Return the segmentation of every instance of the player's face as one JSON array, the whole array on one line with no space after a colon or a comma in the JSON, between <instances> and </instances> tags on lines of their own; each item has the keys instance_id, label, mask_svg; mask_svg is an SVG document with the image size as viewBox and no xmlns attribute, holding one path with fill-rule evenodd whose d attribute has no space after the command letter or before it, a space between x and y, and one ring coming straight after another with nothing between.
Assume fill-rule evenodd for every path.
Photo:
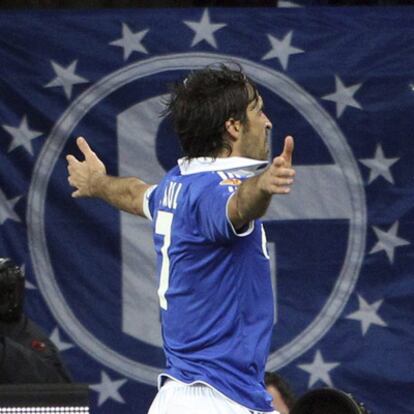
<instances>
[{"instance_id":1,"label":"player's face","mask_svg":"<svg viewBox=\"0 0 414 414\"><path fill-rule=\"evenodd\" d=\"M272 404L274 408L280 412L280 414L289 414L289 409L285 403L278 389L273 386L274 385L269 385L268 387L267 385L267 390L271 395L273 399Z\"/></svg>"},{"instance_id":2,"label":"player's face","mask_svg":"<svg viewBox=\"0 0 414 414\"><path fill-rule=\"evenodd\" d=\"M242 156L254 159L263 160L268 160L270 150L269 145L268 134L272 126L270 121L265 114L263 110L263 101L260 95L257 100L250 103L247 109L247 121L245 125L243 125L240 146Z\"/></svg>"}]
</instances>

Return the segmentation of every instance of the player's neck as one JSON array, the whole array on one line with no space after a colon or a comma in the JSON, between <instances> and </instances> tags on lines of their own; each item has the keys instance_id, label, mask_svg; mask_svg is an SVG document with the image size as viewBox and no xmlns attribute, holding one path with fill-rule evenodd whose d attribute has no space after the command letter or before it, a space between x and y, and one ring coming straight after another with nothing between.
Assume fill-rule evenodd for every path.
<instances>
[{"instance_id":1,"label":"player's neck","mask_svg":"<svg viewBox=\"0 0 414 414\"><path fill-rule=\"evenodd\" d=\"M223 148L221 152L218 154L216 158L220 158L239 157L243 157L243 156L236 145L234 145L229 148Z\"/></svg>"}]
</instances>

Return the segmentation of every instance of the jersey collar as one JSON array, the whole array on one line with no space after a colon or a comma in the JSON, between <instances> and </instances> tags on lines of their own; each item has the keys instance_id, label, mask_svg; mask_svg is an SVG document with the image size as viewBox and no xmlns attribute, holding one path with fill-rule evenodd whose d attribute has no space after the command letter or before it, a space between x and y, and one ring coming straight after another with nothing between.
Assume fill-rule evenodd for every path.
<instances>
[{"instance_id":1,"label":"jersey collar","mask_svg":"<svg viewBox=\"0 0 414 414\"><path fill-rule=\"evenodd\" d=\"M197 173L214 171L237 170L243 169L244 170L254 171L261 167L263 167L269 162L259 160L251 159L243 157L233 156L234 157L218 158L203 157L187 159L189 158L181 158L177 161L182 175L188 175Z\"/></svg>"}]
</instances>

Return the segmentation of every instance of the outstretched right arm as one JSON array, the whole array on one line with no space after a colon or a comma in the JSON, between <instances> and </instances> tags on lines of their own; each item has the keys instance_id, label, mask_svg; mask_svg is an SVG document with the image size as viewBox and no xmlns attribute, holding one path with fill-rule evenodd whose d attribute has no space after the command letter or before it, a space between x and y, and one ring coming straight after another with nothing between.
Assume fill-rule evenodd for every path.
<instances>
[{"instance_id":1,"label":"outstretched right arm","mask_svg":"<svg viewBox=\"0 0 414 414\"><path fill-rule=\"evenodd\" d=\"M135 177L115 177L107 175L105 166L103 163L92 150L84 138L79 137L76 142L84 157L84 161L78 160L74 155L67 155L68 169L68 182L76 190L72 193L72 197L96 197L103 200L117 208L127 212L145 217L143 209L143 203L145 192L150 186L139 179Z\"/></svg>"},{"instance_id":2,"label":"outstretched right arm","mask_svg":"<svg viewBox=\"0 0 414 414\"><path fill-rule=\"evenodd\" d=\"M242 183L228 204L228 216L234 228L239 229L245 226L251 221L261 217L265 214L273 195L277 194L281 195L289 193L294 180L295 171L292 167L292 157L294 146L294 139L289 135L285 140L283 152L278 157L274 158L269 167L262 173L246 180Z\"/></svg>"}]
</instances>

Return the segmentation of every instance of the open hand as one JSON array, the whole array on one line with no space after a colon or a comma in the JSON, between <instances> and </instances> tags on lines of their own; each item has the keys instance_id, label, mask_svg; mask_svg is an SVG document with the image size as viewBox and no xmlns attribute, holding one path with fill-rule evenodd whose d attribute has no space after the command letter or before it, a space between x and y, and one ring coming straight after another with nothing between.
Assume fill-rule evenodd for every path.
<instances>
[{"instance_id":1,"label":"open hand","mask_svg":"<svg viewBox=\"0 0 414 414\"><path fill-rule=\"evenodd\" d=\"M92 150L85 139L82 137L78 137L76 141L78 147L84 156L84 160L82 161L78 160L74 155L67 155L66 159L68 163L68 181L70 185L76 189L72 194L72 197L94 197L93 187L94 189L93 183L96 178L106 175L106 168L103 163Z\"/></svg>"}]
</instances>

